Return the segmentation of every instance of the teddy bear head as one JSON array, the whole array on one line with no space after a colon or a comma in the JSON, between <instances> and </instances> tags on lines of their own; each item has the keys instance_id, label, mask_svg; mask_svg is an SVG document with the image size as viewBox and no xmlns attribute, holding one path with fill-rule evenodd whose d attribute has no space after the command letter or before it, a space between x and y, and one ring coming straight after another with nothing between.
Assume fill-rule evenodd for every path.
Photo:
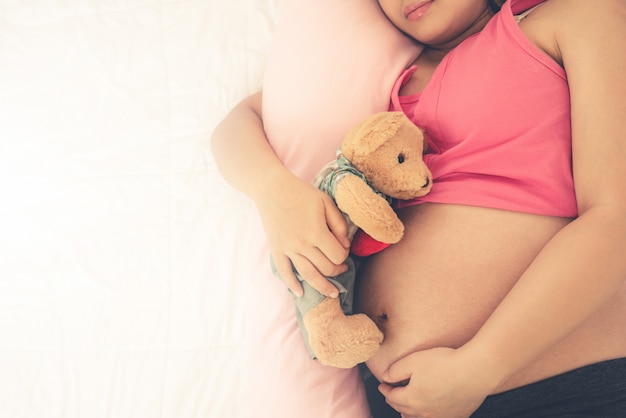
<instances>
[{"instance_id":1,"label":"teddy bear head","mask_svg":"<svg viewBox=\"0 0 626 418\"><path fill-rule=\"evenodd\" d=\"M426 143L423 131L414 124L401 112L379 112L369 117L350 131L342 143L341 148L342 153L352 164L356 168L363 173L372 186L389 197L406 200L425 195L429 192L432 186L432 174L423 161L423 153Z\"/></svg>"}]
</instances>

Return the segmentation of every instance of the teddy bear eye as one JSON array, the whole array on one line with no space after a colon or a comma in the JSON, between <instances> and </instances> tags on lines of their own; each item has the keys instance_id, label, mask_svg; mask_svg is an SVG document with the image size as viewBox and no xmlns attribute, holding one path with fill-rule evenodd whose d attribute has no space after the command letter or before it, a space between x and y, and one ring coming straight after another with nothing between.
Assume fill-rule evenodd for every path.
<instances>
[{"instance_id":1,"label":"teddy bear eye","mask_svg":"<svg viewBox=\"0 0 626 418\"><path fill-rule=\"evenodd\" d=\"M404 154L400 153L397 158L398 159L398 163L402 164L405 160L405 158Z\"/></svg>"}]
</instances>

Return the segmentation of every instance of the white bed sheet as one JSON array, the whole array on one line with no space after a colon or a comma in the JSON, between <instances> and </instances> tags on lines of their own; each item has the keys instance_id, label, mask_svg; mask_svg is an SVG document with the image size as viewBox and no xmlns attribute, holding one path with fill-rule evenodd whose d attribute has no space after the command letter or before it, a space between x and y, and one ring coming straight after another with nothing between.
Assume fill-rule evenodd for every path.
<instances>
[{"instance_id":1,"label":"white bed sheet","mask_svg":"<svg viewBox=\"0 0 626 418\"><path fill-rule=\"evenodd\" d=\"M242 349L244 342L245 261L234 256L247 232L245 220L253 209L249 201L222 183L209 152L209 137L216 124L237 101L260 87L266 51L278 16L278 0L5 0L0 2L0 418L243 417Z\"/></svg>"}]
</instances>

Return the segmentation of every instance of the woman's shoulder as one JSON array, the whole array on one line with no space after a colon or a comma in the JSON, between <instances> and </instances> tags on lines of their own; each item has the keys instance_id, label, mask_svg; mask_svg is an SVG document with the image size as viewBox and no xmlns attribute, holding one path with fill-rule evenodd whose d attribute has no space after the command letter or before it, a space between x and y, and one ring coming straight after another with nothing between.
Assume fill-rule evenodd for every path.
<instances>
[{"instance_id":1,"label":"woman's shoulder","mask_svg":"<svg viewBox=\"0 0 626 418\"><path fill-rule=\"evenodd\" d=\"M605 0L599 1L577 0L545 0L537 10L537 15L552 21L555 26L566 25L573 23L583 24L586 22L604 22L605 20L624 19L626 11L626 2L622 0ZM586 29L583 25L580 29Z\"/></svg>"},{"instance_id":2,"label":"woman's shoulder","mask_svg":"<svg viewBox=\"0 0 626 418\"><path fill-rule=\"evenodd\" d=\"M563 47L571 50L570 45L584 46L580 42L592 43L607 37L618 35L626 25L626 0L605 0L599 1L577 0L546 0L523 20L520 24L520 28L530 40L559 63L563 66Z\"/></svg>"},{"instance_id":3,"label":"woman's shoulder","mask_svg":"<svg viewBox=\"0 0 626 418\"><path fill-rule=\"evenodd\" d=\"M536 10L542 9L542 13L551 13L556 12L563 16L568 13L572 13L575 14L584 11L587 13L603 13L607 11L615 10L615 7L619 8L623 8L626 4L623 0L605 0L601 1L575 0L540 0L533 3L537 6Z\"/></svg>"}]
</instances>

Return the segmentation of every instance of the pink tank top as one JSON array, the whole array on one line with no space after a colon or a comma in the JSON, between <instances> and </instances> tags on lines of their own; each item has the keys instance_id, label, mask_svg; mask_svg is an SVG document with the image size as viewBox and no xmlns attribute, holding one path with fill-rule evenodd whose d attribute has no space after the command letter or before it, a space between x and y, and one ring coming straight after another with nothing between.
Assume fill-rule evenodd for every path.
<instances>
[{"instance_id":1,"label":"pink tank top","mask_svg":"<svg viewBox=\"0 0 626 418\"><path fill-rule=\"evenodd\" d=\"M420 95L399 96L398 91L414 71L414 67L405 71L395 83L391 97L390 110L402 110L419 126L425 129L430 149L424 157L433 175L434 184L430 194L411 201L399 202L399 207L428 202L470 205L552 216L575 217L577 212L571 165L571 131L569 90L564 70L548 56L529 41L518 27L511 7L520 9L520 5L535 5L541 1L519 1L509 0L480 33L469 38L447 55L435 71L431 80Z\"/></svg>"}]
</instances>

